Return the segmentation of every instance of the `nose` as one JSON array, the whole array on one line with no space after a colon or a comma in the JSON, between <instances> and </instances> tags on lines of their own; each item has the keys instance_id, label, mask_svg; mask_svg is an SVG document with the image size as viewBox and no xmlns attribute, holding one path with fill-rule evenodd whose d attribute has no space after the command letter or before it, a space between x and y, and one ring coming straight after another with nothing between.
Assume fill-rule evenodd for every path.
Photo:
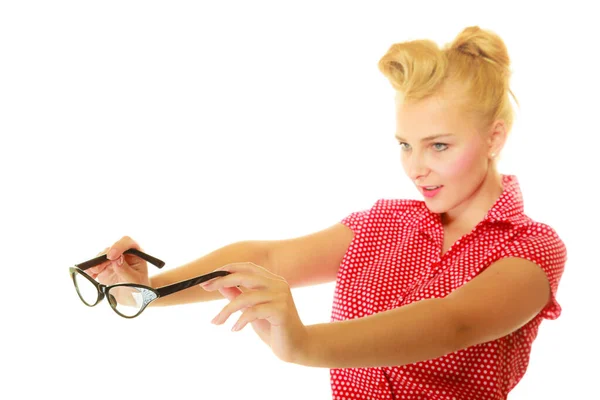
<instances>
[{"instance_id":1,"label":"nose","mask_svg":"<svg viewBox=\"0 0 600 400\"><path fill-rule=\"evenodd\" d=\"M423 176L427 175L429 169L426 162L424 155L420 152L413 152L405 155L404 163L406 172L410 179L415 182Z\"/></svg>"}]
</instances>

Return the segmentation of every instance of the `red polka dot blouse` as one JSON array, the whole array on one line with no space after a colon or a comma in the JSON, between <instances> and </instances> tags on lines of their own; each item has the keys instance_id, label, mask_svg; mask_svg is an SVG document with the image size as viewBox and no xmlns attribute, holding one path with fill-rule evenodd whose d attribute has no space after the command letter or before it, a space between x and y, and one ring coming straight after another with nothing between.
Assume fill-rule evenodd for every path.
<instances>
[{"instance_id":1,"label":"red polka dot blouse","mask_svg":"<svg viewBox=\"0 0 600 400\"><path fill-rule=\"evenodd\" d=\"M538 264L546 273L550 283L552 299L535 318L516 331L502 338L463 349L438 358L396 367L331 369L330 374L333 399L378 399L451 400L504 399L524 375L528 364L531 347L543 318L556 319L561 313L561 308L556 299L556 293L566 260L566 246L550 226L534 221L524 214L522 197L517 178L513 175L502 175L503 192L481 222L469 233L459 239L440 257L443 238L443 230L439 214L430 212L423 201L403 199L380 199L369 209L350 214L340 222L353 230L355 235L341 263L336 283L331 320L336 321L358 318L409 304L423 299L444 297L477 275L493 262L506 257L521 257Z\"/></svg>"}]
</instances>

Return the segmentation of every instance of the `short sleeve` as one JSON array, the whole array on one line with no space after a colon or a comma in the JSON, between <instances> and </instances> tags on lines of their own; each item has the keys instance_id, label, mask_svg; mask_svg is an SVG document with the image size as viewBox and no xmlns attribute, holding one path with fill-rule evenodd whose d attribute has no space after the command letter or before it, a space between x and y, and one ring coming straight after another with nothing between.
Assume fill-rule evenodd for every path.
<instances>
[{"instance_id":1,"label":"short sleeve","mask_svg":"<svg viewBox=\"0 0 600 400\"><path fill-rule=\"evenodd\" d=\"M357 211L351 213L342 219L340 222L348 227L357 235L361 233L361 232L367 224L367 222L373 213L377 211L380 208L383 201L382 199L379 199L373 203L370 208Z\"/></svg>"},{"instance_id":2,"label":"short sleeve","mask_svg":"<svg viewBox=\"0 0 600 400\"><path fill-rule=\"evenodd\" d=\"M542 317L553 320L559 317L562 310L560 305L557 300L556 296L560 280L562 276L567 258L567 253L566 246L557 234L550 227L544 226L536 227L533 233L519 238L510 243L504 251L503 257L517 257L526 259L538 265L545 272L549 282L551 291L551 299L540 313Z\"/></svg>"},{"instance_id":3,"label":"short sleeve","mask_svg":"<svg viewBox=\"0 0 600 400\"><path fill-rule=\"evenodd\" d=\"M363 226L370 213L370 209L366 210L363 210L351 213L341 220L340 222L348 227L356 234L360 233Z\"/></svg>"},{"instance_id":4,"label":"short sleeve","mask_svg":"<svg viewBox=\"0 0 600 400\"><path fill-rule=\"evenodd\" d=\"M348 227L356 234L358 234L365 230L365 228L376 229L372 223L374 220L387 219L393 219L400 212L406 211L410 207L414 207L414 201L391 199L380 198L374 202L370 208L351 213L341 220L340 222Z\"/></svg>"}]
</instances>

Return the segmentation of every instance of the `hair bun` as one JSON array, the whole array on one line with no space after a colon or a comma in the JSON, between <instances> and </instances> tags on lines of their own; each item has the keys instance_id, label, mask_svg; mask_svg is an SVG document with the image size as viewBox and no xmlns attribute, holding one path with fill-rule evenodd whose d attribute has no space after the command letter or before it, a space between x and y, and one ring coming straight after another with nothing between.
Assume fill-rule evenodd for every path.
<instances>
[{"instance_id":1,"label":"hair bun","mask_svg":"<svg viewBox=\"0 0 600 400\"><path fill-rule=\"evenodd\" d=\"M510 61L507 49L503 41L498 35L491 31L482 29L478 26L472 26L464 29L455 39L450 45L450 49L455 50L463 54L469 55L473 57L479 57L504 68L509 68Z\"/></svg>"}]
</instances>

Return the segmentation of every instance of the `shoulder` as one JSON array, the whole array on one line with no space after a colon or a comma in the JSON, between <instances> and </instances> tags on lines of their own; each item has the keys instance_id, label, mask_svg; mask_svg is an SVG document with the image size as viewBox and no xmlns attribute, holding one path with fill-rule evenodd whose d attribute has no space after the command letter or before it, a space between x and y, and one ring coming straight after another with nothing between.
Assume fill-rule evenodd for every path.
<instances>
[{"instance_id":1,"label":"shoulder","mask_svg":"<svg viewBox=\"0 0 600 400\"><path fill-rule=\"evenodd\" d=\"M516 231L502 251L502 257L515 257L527 259L542 267L546 272L550 272L559 279L564 269L567 258L567 248L564 242L555 229L551 226L545 223L536 221L528 217L528 221L515 227Z\"/></svg>"},{"instance_id":2,"label":"shoulder","mask_svg":"<svg viewBox=\"0 0 600 400\"><path fill-rule=\"evenodd\" d=\"M371 209L373 212L386 213L403 213L420 214L426 211L426 207L424 202L422 201L410 199L401 199L379 198L374 204Z\"/></svg>"},{"instance_id":3,"label":"shoulder","mask_svg":"<svg viewBox=\"0 0 600 400\"><path fill-rule=\"evenodd\" d=\"M423 201L408 199L379 198L364 209L353 212L352 214L371 215L384 214L403 213L407 212L414 213L419 213L424 212L426 207Z\"/></svg>"},{"instance_id":4,"label":"shoulder","mask_svg":"<svg viewBox=\"0 0 600 400\"><path fill-rule=\"evenodd\" d=\"M365 215L372 221L381 220L389 221L390 220L405 222L423 217L429 212L424 202L416 200L408 199L379 198L367 211Z\"/></svg>"},{"instance_id":5,"label":"shoulder","mask_svg":"<svg viewBox=\"0 0 600 400\"><path fill-rule=\"evenodd\" d=\"M514 224L515 234L513 237L513 241L525 243L527 242L538 245L540 247L552 247L557 249L566 251L566 247L563 240L554 227L546 223L535 220L524 214L523 213L520 223Z\"/></svg>"},{"instance_id":6,"label":"shoulder","mask_svg":"<svg viewBox=\"0 0 600 400\"><path fill-rule=\"evenodd\" d=\"M358 211L353 212L343 218L341 222L356 232L361 231L364 227L369 226L377 225L378 222L383 222L404 221L422 216L427 212L424 202L410 199L402 199L380 198L375 201L370 206Z\"/></svg>"},{"instance_id":7,"label":"shoulder","mask_svg":"<svg viewBox=\"0 0 600 400\"><path fill-rule=\"evenodd\" d=\"M388 219L392 219L397 222L403 224L411 224L429 216L430 212L424 202L422 201L410 199L397 199L381 198L376 201L370 211L372 218Z\"/></svg>"}]
</instances>

